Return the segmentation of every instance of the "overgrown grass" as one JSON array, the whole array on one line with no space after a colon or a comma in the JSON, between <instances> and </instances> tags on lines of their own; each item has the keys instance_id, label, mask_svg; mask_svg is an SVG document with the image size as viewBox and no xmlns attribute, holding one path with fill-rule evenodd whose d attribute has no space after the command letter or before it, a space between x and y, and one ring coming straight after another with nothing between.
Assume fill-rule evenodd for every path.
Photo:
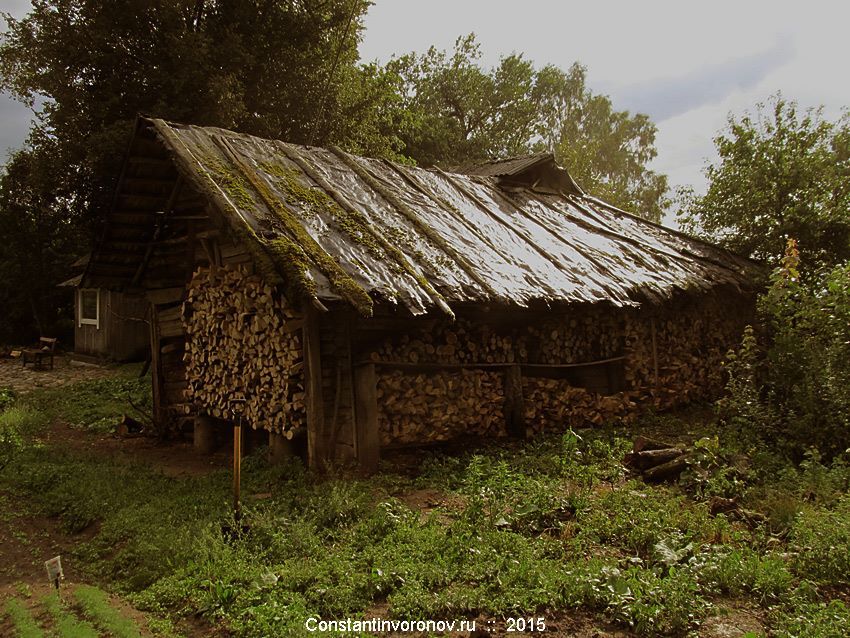
<instances>
[{"instance_id":1,"label":"overgrown grass","mask_svg":"<svg viewBox=\"0 0 850 638\"><path fill-rule=\"evenodd\" d=\"M620 460L634 434L603 429L507 446L493 446L457 456L428 456L414 479L387 473L369 480L341 474L318 479L295 462L271 468L260 458L247 458L243 472L243 494L272 493L259 502L246 497L243 516L251 531L234 539L221 529L230 524L228 471L201 478L168 478L150 468L109 462L59 450L25 447L0 477L1 488L29 496L73 532L99 521L98 534L75 549L72 559L96 578L128 596L138 607L161 617L201 614L214 623L223 622L238 636L303 636L306 617L336 618L365 616L373 606L387 603L392 617L409 619L548 614L583 608L645 635L684 635L697 629L721 597L740 598L762 608L776 635L832 636L850 633L847 606L839 598L847 593L850 549L850 502L845 492L850 473L841 458L827 466L813 455L800 467L771 456L751 454L741 463L742 451L708 441L682 486L650 486L627 478ZM710 514L709 499L730 493L752 510L765 513L766 522ZM444 495L444 502L427 514L409 508L401 498L416 488ZM772 522L769 509L784 498L794 514Z\"/></svg>"},{"instance_id":2,"label":"overgrown grass","mask_svg":"<svg viewBox=\"0 0 850 638\"><path fill-rule=\"evenodd\" d=\"M113 430L123 413L139 418L136 407L149 414L152 412L150 389L151 382L149 376L139 377L140 366L136 364L122 366L116 372L116 376L77 383L70 387L49 388L35 391L22 398L19 403L36 408L43 412L48 420L60 419L75 427L92 431L109 432Z\"/></svg>"},{"instance_id":3,"label":"overgrown grass","mask_svg":"<svg viewBox=\"0 0 850 638\"><path fill-rule=\"evenodd\" d=\"M17 638L43 638L44 634L32 616L27 606L20 600L16 598L11 598L6 601L4 608L5 612L10 618L13 629Z\"/></svg>"}]
</instances>

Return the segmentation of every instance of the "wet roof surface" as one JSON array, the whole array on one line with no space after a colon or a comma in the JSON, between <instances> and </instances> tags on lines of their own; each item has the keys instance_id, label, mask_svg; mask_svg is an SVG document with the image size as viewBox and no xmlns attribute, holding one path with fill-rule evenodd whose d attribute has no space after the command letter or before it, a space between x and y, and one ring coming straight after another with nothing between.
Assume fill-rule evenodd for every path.
<instances>
[{"instance_id":1,"label":"wet roof surface","mask_svg":"<svg viewBox=\"0 0 850 638\"><path fill-rule=\"evenodd\" d=\"M150 120L165 145L230 207L220 212L251 228L253 239L278 261L281 252L270 250L276 240L318 247L331 262L306 249L306 276L319 300L347 299L348 292L333 283L336 266L372 298L397 302L416 314L460 302L492 302L524 306L533 301L586 302L606 301L619 305L665 299L677 291L704 291L722 285L750 288L756 263L672 230L644 221L589 196L548 194L528 189L502 188L496 176L507 170L512 175L541 162L540 154L527 160L515 159L471 175L397 165L387 161L357 157L335 149L298 146L207 127L187 126ZM293 228L293 220L309 237Z\"/></svg>"}]
</instances>

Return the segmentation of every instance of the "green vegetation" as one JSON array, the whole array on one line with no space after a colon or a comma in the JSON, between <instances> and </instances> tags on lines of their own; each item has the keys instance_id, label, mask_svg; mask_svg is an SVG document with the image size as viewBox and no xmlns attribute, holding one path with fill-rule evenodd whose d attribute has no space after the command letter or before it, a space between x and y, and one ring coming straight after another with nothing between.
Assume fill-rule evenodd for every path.
<instances>
[{"instance_id":1,"label":"green vegetation","mask_svg":"<svg viewBox=\"0 0 850 638\"><path fill-rule=\"evenodd\" d=\"M17 394L10 388L0 387L0 410L2 410L13 403Z\"/></svg>"},{"instance_id":2,"label":"green vegetation","mask_svg":"<svg viewBox=\"0 0 850 638\"><path fill-rule=\"evenodd\" d=\"M850 448L850 281L850 265L838 266L819 272L801 262L796 241L789 239L785 256L771 277L771 287L759 302L760 326L747 332L740 351L732 356L729 367L730 374L727 395L719 404L721 417L749 443L786 447L786 453L801 462L805 451L812 447L819 453L831 458Z\"/></svg>"},{"instance_id":3,"label":"green vegetation","mask_svg":"<svg viewBox=\"0 0 850 638\"><path fill-rule=\"evenodd\" d=\"M98 588L90 586L80 586L75 590L74 595L84 614L106 633L115 638L141 638L140 630L134 621L124 616L110 605L107 595Z\"/></svg>"},{"instance_id":4,"label":"green vegetation","mask_svg":"<svg viewBox=\"0 0 850 638\"><path fill-rule=\"evenodd\" d=\"M243 493L272 493L266 500L245 499L244 521L251 530L234 538L221 531L229 523L229 472L220 470L205 477L168 478L154 469L51 448L50 454L28 444L0 476L0 489L29 497L72 532L99 522L96 535L77 545L69 559L153 617L175 620L200 613L211 623L224 623L238 636L301 635L306 617L364 616L374 605L387 603L391 617L411 619L558 613L580 608L644 635L687 635L734 598L760 611L768 630L778 635L832 636L848 632L850 612L842 597L847 594L850 550L850 466L842 456L828 463L813 455L797 466L778 453L741 447L734 429L698 441L691 470L679 486L649 486L629 478L620 461L634 433L604 428L519 444L494 445L460 455L426 455L412 471L398 475L389 464L372 480L340 474L320 479L306 472L297 461L270 468L261 457L248 457L243 472ZM83 588L74 597L93 624L123 636L102 592ZM735 496L745 510L762 516L711 515L710 502L716 496ZM647 419L653 429L684 427L673 417ZM422 492L436 505L424 512L414 503Z\"/></svg>"},{"instance_id":5,"label":"green vegetation","mask_svg":"<svg viewBox=\"0 0 850 638\"><path fill-rule=\"evenodd\" d=\"M87 381L75 384L73 393L66 388L58 388L38 391L21 399L22 409L26 414L25 419L31 428L50 420L60 418L73 427L100 432L112 432L122 414L139 417L134 406L148 414L152 412L150 392L150 376L138 378L139 364L123 366L116 377ZM1 424L4 416L0 416Z\"/></svg>"},{"instance_id":6,"label":"green vegetation","mask_svg":"<svg viewBox=\"0 0 850 638\"><path fill-rule=\"evenodd\" d=\"M797 239L804 262L812 271L821 266L832 267L850 259L850 222L847 212L850 207L850 188L846 185L850 167L850 112L832 122L823 119L822 109L801 110L796 103L776 94L765 104L758 104L754 113L746 112L738 117L730 114L727 127L714 139L719 161L706 165L704 172L709 184L706 195L699 195L689 188L678 193L679 207L678 218L683 229L724 245L733 250L778 265L788 238Z\"/></svg>"},{"instance_id":7,"label":"green vegetation","mask_svg":"<svg viewBox=\"0 0 850 638\"><path fill-rule=\"evenodd\" d=\"M10 617L16 638L43 638L44 634L35 621L26 605L17 598L11 598L6 601L4 608L6 614Z\"/></svg>"},{"instance_id":8,"label":"green vegetation","mask_svg":"<svg viewBox=\"0 0 850 638\"><path fill-rule=\"evenodd\" d=\"M45 596L42 600L42 604L52 619L55 629L55 633L61 638L98 638L99 635L96 629L86 621L78 619L75 614L67 610L56 593Z\"/></svg>"},{"instance_id":9,"label":"green vegetation","mask_svg":"<svg viewBox=\"0 0 850 638\"><path fill-rule=\"evenodd\" d=\"M46 424L48 420L46 415L42 412L26 406L13 406L0 410L0 469L6 466L24 446L24 438L26 434L30 434Z\"/></svg>"}]
</instances>

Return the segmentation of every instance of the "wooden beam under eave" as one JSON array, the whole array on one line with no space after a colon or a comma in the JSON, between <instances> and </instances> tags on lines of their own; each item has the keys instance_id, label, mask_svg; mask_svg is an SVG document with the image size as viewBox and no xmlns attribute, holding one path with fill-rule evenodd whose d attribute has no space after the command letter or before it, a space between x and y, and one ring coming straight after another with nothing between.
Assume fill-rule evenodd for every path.
<instances>
[{"instance_id":1,"label":"wooden beam under eave","mask_svg":"<svg viewBox=\"0 0 850 638\"><path fill-rule=\"evenodd\" d=\"M375 366L372 362L353 366L353 381L355 400L356 437L357 460L361 470L372 474L377 471L380 459L380 442L378 424L377 379Z\"/></svg>"},{"instance_id":2,"label":"wooden beam under eave","mask_svg":"<svg viewBox=\"0 0 850 638\"><path fill-rule=\"evenodd\" d=\"M329 454L323 402L320 335L318 311L309 303L304 303L304 325L302 329L302 340L304 352L305 395L308 448L308 464L310 468L320 471L324 470L329 458Z\"/></svg>"}]
</instances>

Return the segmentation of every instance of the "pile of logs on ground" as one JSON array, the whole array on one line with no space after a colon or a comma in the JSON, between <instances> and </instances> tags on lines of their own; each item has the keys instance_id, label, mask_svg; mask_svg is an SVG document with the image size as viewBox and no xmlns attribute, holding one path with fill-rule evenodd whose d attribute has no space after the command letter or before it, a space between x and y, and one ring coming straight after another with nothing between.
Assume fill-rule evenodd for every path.
<instances>
[{"instance_id":1,"label":"pile of logs on ground","mask_svg":"<svg viewBox=\"0 0 850 638\"><path fill-rule=\"evenodd\" d=\"M644 480L648 482L660 482L676 479L687 467L688 449L645 437L640 436L635 439L632 450L624 459L625 465L639 472Z\"/></svg>"},{"instance_id":2,"label":"pile of logs on ground","mask_svg":"<svg viewBox=\"0 0 850 638\"><path fill-rule=\"evenodd\" d=\"M628 393L624 392L606 396L590 392L584 388L572 386L568 381L562 379L524 378L523 383L524 413L528 434L538 434L544 432L563 431L570 427L580 427L613 423L625 424L633 421L638 413L638 407L630 398Z\"/></svg>"},{"instance_id":3,"label":"pile of logs on ground","mask_svg":"<svg viewBox=\"0 0 850 638\"><path fill-rule=\"evenodd\" d=\"M187 397L202 413L230 420L240 411L245 424L255 428L290 434L305 424L303 368L301 338L302 321L259 276L249 275L237 268L198 269L191 280L183 310L186 339L184 359L188 384ZM232 400L244 398L243 405Z\"/></svg>"},{"instance_id":4,"label":"pile of logs on ground","mask_svg":"<svg viewBox=\"0 0 850 638\"><path fill-rule=\"evenodd\" d=\"M503 378L502 373L463 369L458 371L411 374L400 371L383 371L379 373L377 387L379 432L382 445L398 445L444 441L463 435L491 436L506 436Z\"/></svg>"}]
</instances>

